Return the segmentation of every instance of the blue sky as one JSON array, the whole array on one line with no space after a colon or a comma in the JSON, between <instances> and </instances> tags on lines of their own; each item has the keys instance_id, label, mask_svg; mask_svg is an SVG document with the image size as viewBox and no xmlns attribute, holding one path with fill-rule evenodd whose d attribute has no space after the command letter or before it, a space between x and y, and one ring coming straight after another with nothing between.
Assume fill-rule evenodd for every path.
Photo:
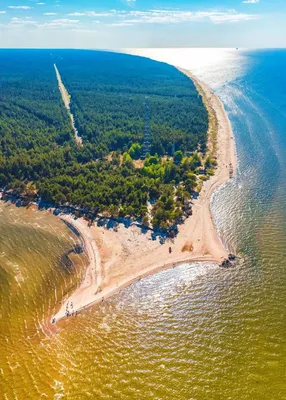
<instances>
[{"instance_id":1,"label":"blue sky","mask_svg":"<svg viewBox=\"0 0 286 400\"><path fill-rule=\"evenodd\" d=\"M286 47L286 0L163 0L19 0L0 0L0 47L61 47L84 48L172 47Z\"/></svg>"}]
</instances>

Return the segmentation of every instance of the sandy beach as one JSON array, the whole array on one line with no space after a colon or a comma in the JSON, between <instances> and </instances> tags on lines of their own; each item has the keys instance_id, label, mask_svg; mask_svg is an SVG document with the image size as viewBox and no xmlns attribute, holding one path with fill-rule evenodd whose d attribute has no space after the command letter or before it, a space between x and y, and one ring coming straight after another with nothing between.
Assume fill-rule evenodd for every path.
<instances>
[{"instance_id":1,"label":"sandy beach","mask_svg":"<svg viewBox=\"0 0 286 400\"><path fill-rule=\"evenodd\" d=\"M60 308L56 314L54 322L66 317L67 311L74 314L88 307L109 297L137 280L163 270L188 262L210 262L221 263L228 255L229 251L225 248L217 234L210 208L211 198L215 190L230 178L231 168L235 173L236 165L235 146L231 126L223 105L220 100L207 85L200 81L188 71L179 69L195 82L197 88L201 94L210 116L216 115L215 125L217 128L216 147L217 166L214 176L204 183L199 197L193 201L193 215L187 219L179 228L179 232L175 240L167 240L164 244L160 244L159 240L152 240L151 232L143 233L139 227L135 224L126 229L122 223L114 229L96 226L88 227L87 222L82 219L75 220L70 216L62 216L64 220L74 225L82 237L89 260L84 279L80 286L68 299L64 299ZM214 121L210 121L209 130L213 128ZM171 246L172 252L168 253Z\"/></svg>"}]
</instances>

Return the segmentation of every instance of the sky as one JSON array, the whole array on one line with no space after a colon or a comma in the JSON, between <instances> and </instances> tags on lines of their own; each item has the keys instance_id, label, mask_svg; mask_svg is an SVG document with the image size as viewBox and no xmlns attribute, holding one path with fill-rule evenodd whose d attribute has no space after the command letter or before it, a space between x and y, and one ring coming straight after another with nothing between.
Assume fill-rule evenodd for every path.
<instances>
[{"instance_id":1,"label":"sky","mask_svg":"<svg viewBox=\"0 0 286 400\"><path fill-rule=\"evenodd\" d=\"M24 48L28 47L47 48L80 48L97 49L138 48L202 47L253 48L286 47L286 0L0 0L0 47Z\"/></svg>"}]
</instances>

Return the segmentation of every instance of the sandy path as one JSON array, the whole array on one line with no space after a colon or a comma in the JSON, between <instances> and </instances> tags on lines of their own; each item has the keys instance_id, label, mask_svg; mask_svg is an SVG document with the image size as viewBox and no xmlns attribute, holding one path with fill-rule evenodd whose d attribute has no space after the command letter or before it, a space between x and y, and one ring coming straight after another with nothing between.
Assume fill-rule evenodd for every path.
<instances>
[{"instance_id":1,"label":"sandy path","mask_svg":"<svg viewBox=\"0 0 286 400\"><path fill-rule=\"evenodd\" d=\"M68 301L73 303L73 311L79 311L114 294L137 280L163 270L188 262L214 262L219 263L228 256L228 252L217 235L210 208L211 198L215 190L230 178L230 163L235 172L236 164L235 147L230 123L222 103L206 84L198 80L187 71L180 70L193 80L202 95L208 111L214 110L217 120L217 159L218 165L214 176L204 183L202 190L198 198L193 201L193 215L187 219L183 225L179 226L179 233L173 242L169 241L162 245L158 240L152 240L150 232L143 234L139 228L134 225L127 229L121 224L114 230L96 226L88 228L84 220L69 220L80 232L84 239L89 257L93 253L89 250L88 242L92 245L94 257L90 258L90 262L87 268L86 276L90 276L93 271L99 271L101 291L98 292L98 280L87 279L82 284L64 304L56 316L57 321L65 316L65 308ZM192 251L182 251L185 245L192 246ZM171 246L172 252L168 253ZM98 261L98 266L93 264Z\"/></svg>"},{"instance_id":2,"label":"sandy path","mask_svg":"<svg viewBox=\"0 0 286 400\"><path fill-rule=\"evenodd\" d=\"M68 92L63 83L61 76L57 67L55 63L54 66L58 82L60 92L65 106L68 112L69 116L70 117L74 133L75 140L78 146L82 146L82 139L79 135L78 137L78 132L75 126L75 122L74 115L71 113L70 108L71 97Z\"/></svg>"}]
</instances>

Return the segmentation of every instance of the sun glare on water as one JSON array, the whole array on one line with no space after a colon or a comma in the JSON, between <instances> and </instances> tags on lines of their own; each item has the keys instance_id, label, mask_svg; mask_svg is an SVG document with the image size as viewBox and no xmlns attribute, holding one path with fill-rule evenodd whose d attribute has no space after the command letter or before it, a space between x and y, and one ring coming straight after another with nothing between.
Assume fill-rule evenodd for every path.
<instances>
[{"instance_id":1,"label":"sun glare on water","mask_svg":"<svg viewBox=\"0 0 286 400\"><path fill-rule=\"evenodd\" d=\"M168 63L172 65L190 70L198 77L204 80L215 89L229 81L233 81L243 75L245 70L246 59L243 52L238 49L228 48L145 48L137 49L121 49L125 53L142 56L153 59L157 61Z\"/></svg>"}]
</instances>

